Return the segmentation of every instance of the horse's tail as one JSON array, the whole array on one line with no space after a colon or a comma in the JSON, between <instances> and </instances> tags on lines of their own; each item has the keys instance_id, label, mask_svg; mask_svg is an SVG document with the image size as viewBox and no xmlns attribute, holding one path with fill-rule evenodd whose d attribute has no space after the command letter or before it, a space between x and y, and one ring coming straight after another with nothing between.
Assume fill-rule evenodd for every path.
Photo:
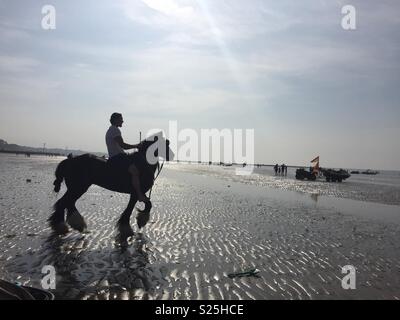
<instances>
[{"instance_id":1,"label":"horse's tail","mask_svg":"<svg viewBox=\"0 0 400 320\"><path fill-rule=\"evenodd\" d=\"M57 167L55 173L56 179L53 183L54 187L54 190L57 194L60 190L61 184L66 176L67 172L67 171L71 157L69 154L68 159L63 160Z\"/></svg>"}]
</instances>

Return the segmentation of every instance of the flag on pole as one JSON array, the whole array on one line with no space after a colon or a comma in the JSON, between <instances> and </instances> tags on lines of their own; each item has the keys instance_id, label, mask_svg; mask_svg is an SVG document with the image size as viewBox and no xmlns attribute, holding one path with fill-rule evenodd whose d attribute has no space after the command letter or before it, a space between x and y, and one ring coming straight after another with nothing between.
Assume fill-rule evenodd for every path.
<instances>
[{"instance_id":1,"label":"flag on pole","mask_svg":"<svg viewBox=\"0 0 400 320\"><path fill-rule=\"evenodd\" d=\"M313 167L312 173L318 174L319 170L319 156L318 156L311 161L311 162L314 166Z\"/></svg>"},{"instance_id":2,"label":"flag on pole","mask_svg":"<svg viewBox=\"0 0 400 320\"><path fill-rule=\"evenodd\" d=\"M319 162L319 156L318 156L309 162L312 162L310 163Z\"/></svg>"}]
</instances>

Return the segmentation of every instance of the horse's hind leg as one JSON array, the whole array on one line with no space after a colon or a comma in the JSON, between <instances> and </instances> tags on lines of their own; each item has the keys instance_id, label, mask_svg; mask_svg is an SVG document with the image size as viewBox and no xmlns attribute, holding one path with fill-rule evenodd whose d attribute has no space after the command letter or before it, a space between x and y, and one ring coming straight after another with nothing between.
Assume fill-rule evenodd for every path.
<instances>
[{"instance_id":1,"label":"horse's hind leg","mask_svg":"<svg viewBox=\"0 0 400 320\"><path fill-rule=\"evenodd\" d=\"M76 208L75 203L87 190L89 188L85 188L85 189L75 193L71 196L71 200L69 205L67 207L67 223L74 229L80 232L83 232L87 229L87 225L84 219Z\"/></svg>"},{"instance_id":2,"label":"horse's hind leg","mask_svg":"<svg viewBox=\"0 0 400 320\"><path fill-rule=\"evenodd\" d=\"M116 240L121 243L126 242L126 241L129 237L134 235L134 233L130 225L130 218L135 205L137 201L136 197L133 195L131 195L127 208L125 209L117 223L118 234L117 235Z\"/></svg>"}]
</instances>

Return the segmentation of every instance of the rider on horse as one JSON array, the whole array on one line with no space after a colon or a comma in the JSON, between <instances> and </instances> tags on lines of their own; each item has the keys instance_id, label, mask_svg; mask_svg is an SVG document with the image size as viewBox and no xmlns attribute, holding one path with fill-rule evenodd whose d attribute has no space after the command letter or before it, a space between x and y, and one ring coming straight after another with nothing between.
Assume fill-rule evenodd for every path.
<instances>
[{"instance_id":1,"label":"rider on horse","mask_svg":"<svg viewBox=\"0 0 400 320\"><path fill-rule=\"evenodd\" d=\"M132 145L125 143L122 137L119 127L122 127L123 119L122 114L118 113L113 113L110 119L111 125L108 130L105 137L107 147L109 155L108 163L114 167L123 169L127 168L127 169L131 176L132 185L135 192L139 201L144 202L148 202L149 200L147 196L143 193L140 184L139 176L139 172L136 166L132 162L131 158L123 151L129 149L138 148L139 144Z\"/></svg>"}]
</instances>

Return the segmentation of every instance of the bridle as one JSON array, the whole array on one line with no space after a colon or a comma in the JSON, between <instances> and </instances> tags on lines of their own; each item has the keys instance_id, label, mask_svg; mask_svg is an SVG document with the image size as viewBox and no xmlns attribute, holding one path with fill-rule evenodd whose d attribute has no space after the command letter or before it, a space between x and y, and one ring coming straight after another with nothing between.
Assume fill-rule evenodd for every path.
<instances>
[{"instance_id":1,"label":"bridle","mask_svg":"<svg viewBox=\"0 0 400 320\"><path fill-rule=\"evenodd\" d=\"M160 164L158 160L157 163L157 173L155 177L153 179L152 187L150 188L149 197L148 197L150 201L151 197L152 189L154 185L155 180L157 179L163 168L165 161L165 160L164 158L160 167ZM141 152L141 156L144 157L146 157L142 154ZM143 140L142 144L144 142Z\"/></svg>"}]
</instances>

